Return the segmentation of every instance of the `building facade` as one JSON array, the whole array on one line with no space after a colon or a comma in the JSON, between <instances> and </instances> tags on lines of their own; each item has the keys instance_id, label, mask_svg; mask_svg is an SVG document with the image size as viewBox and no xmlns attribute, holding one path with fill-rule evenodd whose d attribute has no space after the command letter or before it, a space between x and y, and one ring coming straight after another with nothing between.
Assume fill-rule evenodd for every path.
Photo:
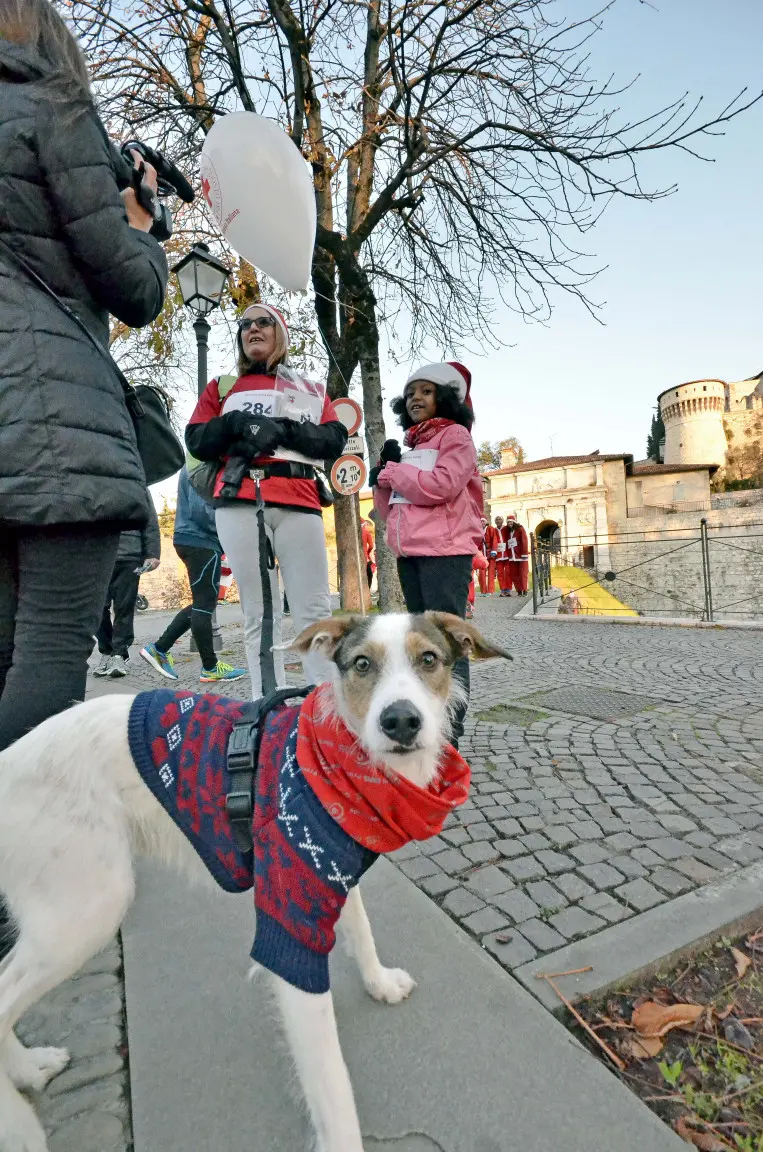
<instances>
[{"instance_id":1,"label":"building facade","mask_svg":"<svg viewBox=\"0 0 763 1152\"><path fill-rule=\"evenodd\" d=\"M665 464L713 464L719 466L723 478L730 481L747 479L760 475L763 467L763 372L746 380L728 383L718 379L692 381L666 390L657 398L665 430L665 439L662 457Z\"/></svg>"}]
</instances>

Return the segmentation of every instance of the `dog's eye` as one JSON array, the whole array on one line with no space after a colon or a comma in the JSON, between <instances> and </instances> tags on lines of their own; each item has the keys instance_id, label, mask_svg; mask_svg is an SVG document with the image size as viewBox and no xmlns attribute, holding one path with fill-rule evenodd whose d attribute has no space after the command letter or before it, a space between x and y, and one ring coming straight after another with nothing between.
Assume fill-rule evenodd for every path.
<instances>
[{"instance_id":1,"label":"dog's eye","mask_svg":"<svg viewBox=\"0 0 763 1152\"><path fill-rule=\"evenodd\" d=\"M355 671L362 675L368 672L371 666L371 662L367 656L359 655L354 659L353 664Z\"/></svg>"},{"instance_id":2,"label":"dog's eye","mask_svg":"<svg viewBox=\"0 0 763 1152\"><path fill-rule=\"evenodd\" d=\"M436 654L432 652L424 652L420 659L422 666L427 669L433 668L438 663L438 658Z\"/></svg>"}]
</instances>

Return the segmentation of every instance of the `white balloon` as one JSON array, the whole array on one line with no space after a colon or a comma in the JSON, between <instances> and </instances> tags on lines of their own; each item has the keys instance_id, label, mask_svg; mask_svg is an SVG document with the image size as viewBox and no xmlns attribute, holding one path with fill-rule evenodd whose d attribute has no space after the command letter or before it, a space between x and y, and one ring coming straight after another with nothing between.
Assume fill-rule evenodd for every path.
<instances>
[{"instance_id":1,"label":"white balloon","mask_svg":"<svg viewBox=\"0 0 763 1152\"><path fill-rule=\"evenodd\" d=\"M308 284L316 229L316 211L313 185L308 166L290 138L275 122L249 112L237 112L218 118L206 138L201 155L202 190L205 199L230 246L242 257L275 280L287 291L303 291Z\"/></svg>"}]
</instances>

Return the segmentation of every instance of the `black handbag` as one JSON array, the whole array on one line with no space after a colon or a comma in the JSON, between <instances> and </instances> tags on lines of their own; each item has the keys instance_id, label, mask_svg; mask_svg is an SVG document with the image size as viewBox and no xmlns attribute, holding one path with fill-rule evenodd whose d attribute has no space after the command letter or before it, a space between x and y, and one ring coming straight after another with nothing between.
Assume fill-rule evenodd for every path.
<instances>
[{"instance_id":1,"label":"black handbag","mask_svg":"<svg viewBox=\"0 0 763 1152\"><path fill-rule=\"evenodd\" d=\"M41 289L45 291L76 324L113 370L123 388L126 404L132 420L139 452L148 486L165 480L180 470L185 460L185 451L172 426L170 416L171 400L161 389L147 385L133 386L126 378L108 352L96 339L77 315L21 257L0 238L0 247Z\"/></svg>"}]
</instances>

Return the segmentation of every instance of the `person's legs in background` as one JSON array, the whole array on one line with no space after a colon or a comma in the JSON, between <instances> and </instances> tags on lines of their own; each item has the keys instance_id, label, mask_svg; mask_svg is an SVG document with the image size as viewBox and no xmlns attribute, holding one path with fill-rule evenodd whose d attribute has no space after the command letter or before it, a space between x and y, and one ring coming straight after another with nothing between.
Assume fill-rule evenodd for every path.
<instances>
[{"instance_id":1,"label":"person's legs in background","mask_svg":"<svg viewBox=\"0 0 763 1152\"><path fill-rule=\"evenodd\" d=\"M472 575L472 556L446 556L404 558L398 560L398 572L408 612L422 612L428 610L444 611L465 618L469 586ZM451 731L451 742L457 747L464 730L463 723L467 708L467 702L455 709ZM468 657L456 661L452 674L464 684L468 699L469 685L469 666Z\"/></svg>"},{"instance_id":2,"label":"person's legs in background","mask_svg":"<svg viewBox=\"0 0 763 1152\"><path fill-rule=\"evenodd\" d=\"M295 638L308 625L331 615L328 564L322 516L282 509L269 509L272 517L274 546L289 604ZM332 671L330 662L322 656L312 654L302 657L303 670L308 683L318 684L331 679Z\"/></svg>"},{"instance_id":3,"label":"person's legs in background","mask_svg":"<svg viewBox=\"0 0 763 1152\"><path fill-rule=\"evenodd\" d=\"M117 560L110 584L110 592L113 602L112 648L113 656L110 673L111 677L126 674L124 664L129 658L129 650L134 640L134 615L139 585L139 575L135 570L141 567L141 557L136 556Z\"/></svg>"},{"instance_id":4,"label":"person's legs in background","mask_svg":"<svg viewBox=\"0 0 763 1152\"><path fill-rule=\"evenodd\" d=\"M509 596L512 584L511 583L510 562L506 560L498 561L496 566L497 570L497 578L501 596Z\"/></svg>"},{"instance_id":5,"label":"person's legs in background","mask_svg":"<svg viewBox=\"0 0 763 1152\"><path fill-rule=\"evenodd\" d=\"M238 588L244 619L245 648L252 685L252 699L262 696L262 685L260 663L260 644L262 624L263 604L260 575L257 514L253 503L238 501L237 505L216 509L216 523L218 535ZM273 644L279 646L281 642L282 613L277 571L274 567L270 572L271 591L273 604ZM277 686L285 686L284 655L282 651L273 652ZM273 545L273 523L280 509L267 508L265 512L266 532Z\"/></svg>"},{"instance_id":6,"label":"person's legs in background","mask_svg":"<svg viewBox=\"0 0 763 1152\"><path fill-rule=\"evenodd\" d=\"M11 645L8 644L7 620L0 626L2 657L0 672L0 752L41 721L84 699L87 679L87 663L98 621L103 610L120 534L98 525L4 529L0 580L5 586L0 594L6 617L9 603L16 598Z\"/></svg>"},{"instance_id":7,"label":"person's legs in background","mask_svg":"<svg viewBox=\"0 0 763 1152\"><path fill-rule=\"evenodd\" d=\"M210 549L177 545L175 550L187 569L192 596L192 604L181 610L170 623L164 633L155 641L155 646L162 655L168 653L177 640L190 629L201 658L203 668L212 669L217 662L214 646L212 619L217 603L220 579L221 559L220 553Z\"/></svg>"}]
</instances>

